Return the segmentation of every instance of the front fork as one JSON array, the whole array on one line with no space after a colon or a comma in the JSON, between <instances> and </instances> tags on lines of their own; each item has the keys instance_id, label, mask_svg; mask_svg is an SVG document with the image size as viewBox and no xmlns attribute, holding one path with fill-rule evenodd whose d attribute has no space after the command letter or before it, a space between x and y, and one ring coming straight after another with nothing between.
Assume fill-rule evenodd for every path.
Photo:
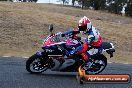
<instances>
[{"instance_id":1,"label":"front fork","mask_svg":"<svg viewBox=\"0 0 132 88\"><path fill-rule=\"evenodd\" d=\"M37 50L36 55L41 56L43 56L42 51L38 51Z\"/></svg>"},{"instance_id":2,"label":"front fork","mask_svg":"<svg viewBox=\"0 0 132 88\"><path fill-rule=\"evenodd\" d=\"M36 54L40 59L42 64L44 65L47 64L47 60L45 59L49 59L44 55L44 52L42 51L37 51Z\"/></svg>"},{"instance_id":3,"label":"front fork","mask_svg":"<svg viewBox=\"0 0 132 88\"><path fill-rule=\"evenodd\" d=\"M37 51L36 54L37 56L41 57L42 63L44 66L48 66L50 69L52 61L51 58L50 58L46 55L44 51Z\"/></svg>"}]
</instances>

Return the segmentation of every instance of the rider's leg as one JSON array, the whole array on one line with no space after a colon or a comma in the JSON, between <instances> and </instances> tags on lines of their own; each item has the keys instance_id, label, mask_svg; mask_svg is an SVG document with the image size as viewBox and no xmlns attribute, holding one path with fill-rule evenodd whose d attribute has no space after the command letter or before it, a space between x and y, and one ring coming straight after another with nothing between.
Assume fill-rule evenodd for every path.
<instances>
[{"instance_id":1,"label":"rider's leg","mask_svg":"<svg viewBox=\"0 0 132 88\"><path fill-rule=\"evenodd\" d=\"M90 55L86 52L81 54L83 57L85 61L85 63L83 67L84 70L88 70L91 66L92 64L89 59L90 57Z\"/></svg>"}]
</instances>

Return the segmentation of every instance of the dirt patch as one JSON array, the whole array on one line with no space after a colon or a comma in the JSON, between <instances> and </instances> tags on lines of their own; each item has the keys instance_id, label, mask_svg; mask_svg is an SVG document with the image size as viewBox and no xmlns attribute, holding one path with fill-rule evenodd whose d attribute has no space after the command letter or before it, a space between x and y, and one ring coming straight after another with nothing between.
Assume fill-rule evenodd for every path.
<instances>
[{"instance_id":1,"label":"dirt patch","mask_svg":"<svg viewBox=\"0 0 132 88\"><path fill-rule=\"evenodd\" d=\"M69 30L68 29L68 28L77 26L77 22L80 18L81 17L85 15L89 17L92 21L93 25L99 29L101 34L104 41L109 41L114 43L116 49L116 53L113 59L110 59L114 62L121 62L132 63L131 56L132 58L132 29L131 31L132 25L132 19L128 17L122 17L122 16L109 13L107 13L100 11L86 10L82 10L78 8L68 7L59 6L50 4L45 4L25 3L0 3L0 51L1 49L0 55L4 55L23 56L28 56L32 55L36 51L41 48L42 42L42 38L46 37L48 34L48 25L52 23L56 32Z\"/></svg>"}]
</instances>

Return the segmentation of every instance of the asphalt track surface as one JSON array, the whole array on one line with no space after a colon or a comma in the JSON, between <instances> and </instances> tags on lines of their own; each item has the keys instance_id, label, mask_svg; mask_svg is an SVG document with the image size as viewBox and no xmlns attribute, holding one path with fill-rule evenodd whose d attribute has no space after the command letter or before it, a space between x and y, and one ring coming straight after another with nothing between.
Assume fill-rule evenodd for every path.
<instances>
[{"instance_id":1,"label":"asphalt track surface","mask_svg":"<svg viewBox=\"0 0 132 88\"><path fill-rule=\"evenodd\" d=\"M127 84L108 84L90 84L92 83L80 85L77 81L76 78L76 73L70 73L54 72L48 71L38 75L28 73L25 68L25 64L27 59L22 58L18 57L0 57L0 88L132 88L132 82L131 82ZM132 64L123 64L109 63L106 68L102 73L103 74L130 74L132 77Z\"/></svg>"}]
</instances>

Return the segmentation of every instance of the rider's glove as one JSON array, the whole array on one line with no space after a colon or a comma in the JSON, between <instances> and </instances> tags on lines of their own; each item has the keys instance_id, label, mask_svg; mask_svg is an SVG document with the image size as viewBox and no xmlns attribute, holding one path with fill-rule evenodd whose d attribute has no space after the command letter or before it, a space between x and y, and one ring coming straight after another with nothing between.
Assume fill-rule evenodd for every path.
<instances>
[{"instance_id":1,"label":"rider's glove","mask_svg":"<svg viewBox=\"0 0 132 88\"><path fill-rule=\"evenodd\" d=\"M67 52L66 55L69 57L75 54L75 52L73 51L69 51L71 52Z\"/></svg>"},{"instance_id":2,"label":"rider's glove","mask_svg":"<svg viewBox=\"0 0 132 88\"><path fill-rule=\"evenodd\" d=\"M61 37L65 37L65 33L64 35L62 32Z\"/></svg>"},{"instance_id":3,"label":"rider's glove","mask_svg":"<svg viewBox=\"0 0 132 88\"><path fill-rule=\"evenodd\" d=\"M69 56L73 56L75 53L75 51L70 51Z\"/></svg>"}]
</instances>

